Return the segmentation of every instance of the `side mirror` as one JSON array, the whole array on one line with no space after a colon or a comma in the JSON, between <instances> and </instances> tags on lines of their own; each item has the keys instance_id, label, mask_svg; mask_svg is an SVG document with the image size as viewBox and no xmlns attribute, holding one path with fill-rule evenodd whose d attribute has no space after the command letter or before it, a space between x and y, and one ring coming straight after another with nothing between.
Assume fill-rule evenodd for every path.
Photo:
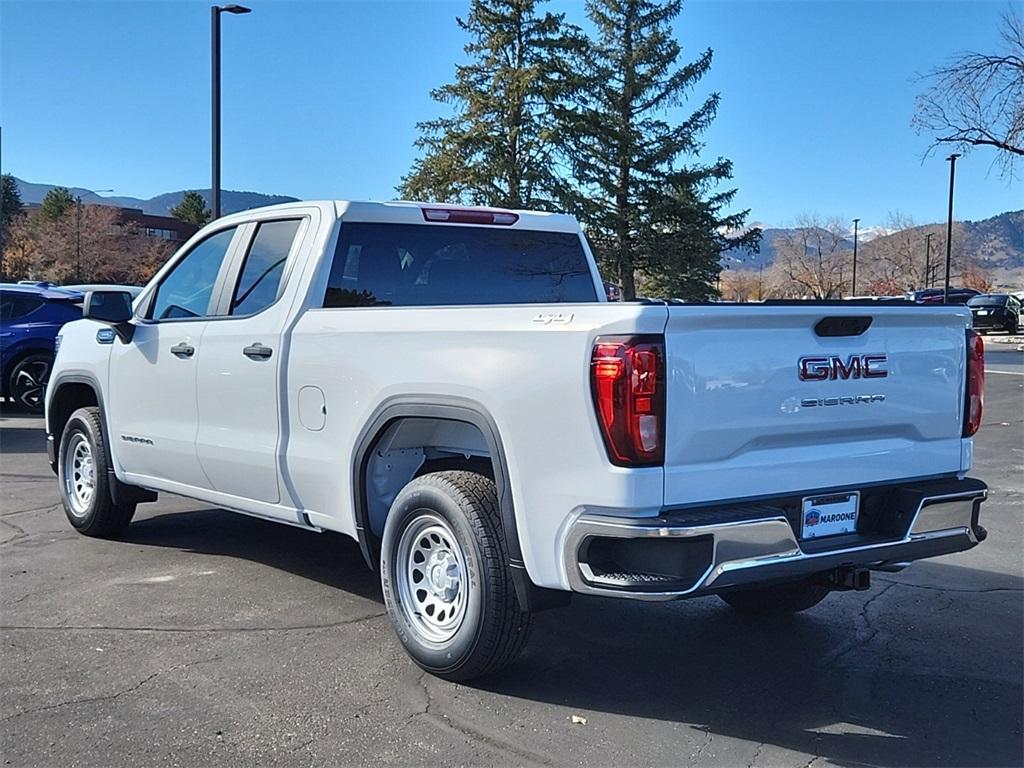
<instances>
[{"instance_id":1,"label":"side mirror","mask_svg":"<svg viewBox=\"0 0 1024 768\"><path fill-rule=\"evenodd\" d=\"M132 295L128 291L90 291L86 293L83 306L83 317L113 326L118 335L124 343L130 342L134 332L134 326L129 321L133 318Z\"/></svg>"}]
</instances>

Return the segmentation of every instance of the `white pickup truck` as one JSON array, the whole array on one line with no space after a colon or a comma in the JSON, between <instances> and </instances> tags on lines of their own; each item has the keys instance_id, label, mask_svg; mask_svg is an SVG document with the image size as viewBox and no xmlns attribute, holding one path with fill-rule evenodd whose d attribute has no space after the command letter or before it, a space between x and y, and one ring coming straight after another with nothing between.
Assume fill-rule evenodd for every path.
<instances>
[{"instance_id":1,"label":"white pickup truck","mask_svg":"<svg viewBox=\"0 0 1024 768\"><path fill-rule=\"evenodd\" d=\"M329 202L293 203L227 216L204 227L162 268L136 300L115 291L88 294L83 319L64 326L46 400L47 443L69 521L84 535L115 536L129 524L137 505L164 491L315 532L336 531L357 539L369 566L378 570L390 619L413 660L435 675L463 680L495 670L514 659L527 640L531 612L563 603L573 593L655 601L716 594L737 609L763 614L811 608L833 590L868 588L870 569L897 570L911 561L968 549L986 536L977 519L987 486L967 476L982 409L983 350L966 307L854 301L747 304L609 303L581 228L571 216L408 203Z\"/></svg>"}]
</instances>

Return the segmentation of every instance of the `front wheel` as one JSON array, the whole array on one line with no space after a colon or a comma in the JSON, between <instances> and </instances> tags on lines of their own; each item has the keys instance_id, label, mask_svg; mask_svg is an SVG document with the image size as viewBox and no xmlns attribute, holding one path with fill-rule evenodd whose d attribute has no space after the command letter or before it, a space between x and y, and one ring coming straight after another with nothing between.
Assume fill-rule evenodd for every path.
<instances>
[{"instance_id":1,"label":"front wheel","mask_svg":"<svg viewBox=\"0 0 1024 768\"><path fill-rule=\"evenodd\" d=\"M719 595L722 600L740 612L761 615L782 615L796 613L813 607L822 601L830 592L829 588L810 580L791 583L726 592Z\"/></svg>"},{"instance_id":2,"label":"front wheel","mask_svg":"<svg viewBox=\"0 0 1024 768\"><path fill-rule=\"evenodd\" d=\"M530 630L530 615L520 607L509 572L494 481L482 475L462 470L430 473L413 480L399 493L389 512L382 541L381 570L382 586L389 617L404 647L416 663L428 672L449 680L464 681L497 671L514 660L525 645Z\"/></svg>"},{"instance_id":3,"label":"front wheel","mask_svg":"<svg viewBox=\"0 0 1024 768\"><path fill-rule=\"evenodd\" d=\"M62 432L58 456L58 474L61 496L66 516L73 527L81 533L93 537L112 538L121 533L131 521L136 509L136 503L114 504L109 489L109 457L103 434L99 408L86 406L75 411L68 420Z\"/></svg>"}]
</instances>

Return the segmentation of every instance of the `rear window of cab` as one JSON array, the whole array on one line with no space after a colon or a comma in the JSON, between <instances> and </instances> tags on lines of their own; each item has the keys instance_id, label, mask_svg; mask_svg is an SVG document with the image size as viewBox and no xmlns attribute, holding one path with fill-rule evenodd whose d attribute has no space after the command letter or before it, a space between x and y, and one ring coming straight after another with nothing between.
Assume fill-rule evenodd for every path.
<instances>
[{"instance_id":1,"label":"rear window of cab","mask_svg":"<svg viewBox=\"0 0 1024 768\"><path fill-rule=\"evenodd\" d=\"M323 307L492 305L497 304L587 302L598 302L597 291L579 234L492 227L364 223L343 223L331 270Z\"/></svg>"}]
</instances>

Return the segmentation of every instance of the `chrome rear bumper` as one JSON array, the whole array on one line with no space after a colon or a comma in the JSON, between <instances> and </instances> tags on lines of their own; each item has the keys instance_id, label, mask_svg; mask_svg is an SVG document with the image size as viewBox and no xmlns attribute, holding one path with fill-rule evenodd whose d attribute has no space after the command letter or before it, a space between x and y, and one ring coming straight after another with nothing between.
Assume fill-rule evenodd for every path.
<instances>
[{"instance_id":1,"label":"chrome rear bumper","mask_svg":"<svg viewBox=\"0 0 1024 768\"><path fill-rule=\"evenodd\" d=\"M656 518L623 518L583 513L574 523L567 537L563 553L570 586L575 592L648 600L667 600L717 592L736 587L803 577L842 566L851 566L895 570L911 561L969 549L985 536L978 523L978 507L988 494L985 484L968 478L888 490L905 509L892 509L892 519L900 530L895 534L850 535L801 545L783 509L767 505L728 508L692 514L667 512ZM595 542L616 547L619 540L675 542L686 543L667 559L683 564L672 576L654 566L647 572L643 563L645 544L629 545L632 567L625 572L608 573L589 562ZM672 551L672 545L656 544L649 550L665 564L663 553Z\"/></svg>"}]
</instances>

